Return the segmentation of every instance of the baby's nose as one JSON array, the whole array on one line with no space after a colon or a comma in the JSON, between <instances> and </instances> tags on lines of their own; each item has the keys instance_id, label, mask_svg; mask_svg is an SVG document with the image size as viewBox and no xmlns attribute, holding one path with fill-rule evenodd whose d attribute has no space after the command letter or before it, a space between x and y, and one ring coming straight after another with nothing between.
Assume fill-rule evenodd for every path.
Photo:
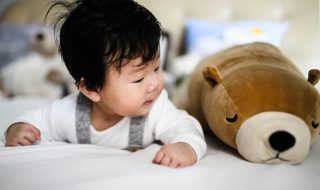
<instances>
[{"instance_id":1,"label":"baby's nose","mask_svg":"<svg viewBox=\"0 0 320 190\"><path fill-rule=\"evenodd\" d=\"M156 75L152 75L150 81L148 88L148 92L152 92L157 89L158 89L159 85L159 80L157 76Z\"/></svg>"}]
</instances>

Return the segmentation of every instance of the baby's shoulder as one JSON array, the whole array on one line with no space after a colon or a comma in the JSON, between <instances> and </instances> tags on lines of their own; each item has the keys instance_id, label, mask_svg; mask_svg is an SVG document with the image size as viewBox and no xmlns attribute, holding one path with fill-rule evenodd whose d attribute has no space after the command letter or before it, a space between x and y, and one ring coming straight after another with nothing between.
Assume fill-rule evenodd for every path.
<instances>
[{"instance_id":1,"label":"baby's shoulder","mask_svg":"<svg viewBox=\"0 0 320 190\"><path fill-rule=\"evenodd\" d=\"M52 105L52 109L56 110L62 113L67 112L69 112L76 109L76 105L77 101L78 93L73 93L61 99L58 99L54 101Z\"/></svg>"}]
</instances>

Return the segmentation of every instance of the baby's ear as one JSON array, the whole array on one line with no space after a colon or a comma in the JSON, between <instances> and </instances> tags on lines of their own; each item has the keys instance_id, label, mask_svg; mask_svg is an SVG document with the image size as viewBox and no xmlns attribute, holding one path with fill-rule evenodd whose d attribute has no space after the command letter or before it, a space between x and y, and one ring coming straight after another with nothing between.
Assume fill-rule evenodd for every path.
<instances>
[{"instance_id":1,"label":"baby's ear","mask_svg":"<svg viewBox=\"0 0 320 190\"><path fill-rule=\"evenodd\" d=\"M208 66L204 68L202 72L205 79L209 84L213 86L214 85L221 83L222 79L221 74L216 66L212 65L210 66Z\"/></svg>"},{"instance_id":2,"label":"baby's ear","mask_svg":"<svg viewBox=\"0 0 320 190\"><path fill-rule=\"evenodd\" d=\"M91 100L91 101L96 102L100 101L101 98L99 92L94 90L89 89L85 86L84 79L85 78L81 78L80 82L79 83L79 89L83 95L84 95Z\"/></svg>"}]
</instances>

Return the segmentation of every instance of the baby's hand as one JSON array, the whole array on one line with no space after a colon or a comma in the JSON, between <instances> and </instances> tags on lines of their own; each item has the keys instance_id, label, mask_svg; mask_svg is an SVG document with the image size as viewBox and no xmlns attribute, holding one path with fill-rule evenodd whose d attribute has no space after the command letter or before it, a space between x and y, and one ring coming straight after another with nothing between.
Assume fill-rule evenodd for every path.
<instances>
[{"instance_id":1,"label":"baby's hand","mask_svg":"<svg viewBox=\"0 0 320 190\"><path fill-rule=\"evenodd\" d=\"M189 166L194 164L196 162L197 158L196 154L192 147L189 144L185 143L176 143L174 144L169 144L163 145L159 151L158 151L153 160L153 163L171 167L173 168Z\"/></svg>"},{"instance_id":2,"label":"baby's hand","mask_svg":"<svg viewBox=\"0 0 320 190\"><path fill-rule=\"evenodd\" d=\"M27 123L16 123L12 125L7 129L6 137L6 141L5 146L19 146L32 145L36 140L40 140L40 135L41 135L39 130L33 126Z\"/></svg>"}]
</instances>

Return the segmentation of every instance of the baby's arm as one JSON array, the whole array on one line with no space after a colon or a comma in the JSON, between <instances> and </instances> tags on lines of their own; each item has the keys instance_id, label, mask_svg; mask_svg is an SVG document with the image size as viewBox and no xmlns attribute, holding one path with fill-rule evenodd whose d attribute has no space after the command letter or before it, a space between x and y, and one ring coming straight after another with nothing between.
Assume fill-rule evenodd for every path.
<instances>
[{"instance_id":1,"label":"baby's arm","mask_svg":"<svg viewBox=\"0 0 320 190\"><path fill-rule=\"evenodd\" d=\"M73 112L67 109L68 106L74 108L75 101L72 97L66 100L56 100L49 104L41 108L29 111L15 118L8 123L10 127L6 131L4 134L5 136L5 146L11 146L28 145L36 143L34 142L39 140L39 144L55 141L65 141L66 139L64 135L66 134L64 130L75 120L68 118L72 118ZM70 130L71 132L73 129L71 125ZM69 116L65 113L70 113L70 116ZM40 138L40 131L41 133L41 141ZM64 105L67 104L67 106Z\"/></svg>"},{"instance_id":2,"label":"baby's arm","mask_svg":"<svg viewBox=\"0 0 320 190\"><path fill-rule=\"evenodd\" d=\"M175 168L189 166L194 164L197 160L197 156L195 152L191 146L189 144L181 142L182 143L167 144L162 146L160 150L158 151L153 160L153 163Z\"/></svg>"},{"instance_id":3,"label":"baby's arm","mask_svg":"<svg viewBox=\"0 0 320 190\"><path fill-rule=\"evenodd\" d=\"M33 126L27 123L16 123L12 125L7 129L7 130L5 138L6 140L5 146L19 146L32 145L35 141L40 140L40 138L41 134L39 130Z\"/></svg>"},{"instance_id":4,"label":"baby's arm","mask_svg":"<svg viewBox=\"0 0 320 190\"><path fill-rule=\"evenodd\" d=\"M160 96L153 106L153 107L149 114L151 126L154 126L153 134L155 139L159 140L165 144L156 154L153 161L155 163L172 167L180 167L189 166L193 165L197 161L204 157L207 147L202 129L200 123L196 119L191 116L185 111L177 109L168 98L166 92L163 92Z\"/></svg>"}]
</instances>

